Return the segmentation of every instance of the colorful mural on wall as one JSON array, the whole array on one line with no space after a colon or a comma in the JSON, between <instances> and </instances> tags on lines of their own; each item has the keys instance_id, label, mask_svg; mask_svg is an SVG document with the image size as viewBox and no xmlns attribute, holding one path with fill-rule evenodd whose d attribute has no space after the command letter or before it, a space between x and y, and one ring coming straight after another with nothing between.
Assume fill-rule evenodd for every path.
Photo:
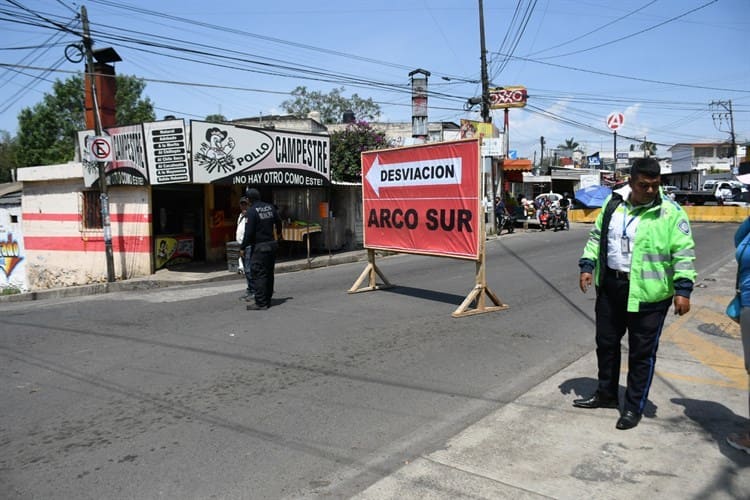
<instances>
[{"instance_id":1,"label":"colorful mural on wall","mask_svg":"<svg viewBox=\"0 0 750 500\"><path fill-rule=\"evenodd\" d=\"M25 291L29 290L28 282L26 274L25 253L21 228L21 209L19 204L18 206L0 206L0 293L4 290Z\"/></svg>"},{"instance_id":2,"label":"colorful mural on wall","mask_svg":"<svg viewBox=\"0 0 750 500\"><path fill-rule=\"evenodd\" d=\"M194 255L194 240L192 236L170 236L168 237L159 237L155 238L155 268L158 269L172 265L185 263L193 261Z\"/></svg>"}]
</instances>

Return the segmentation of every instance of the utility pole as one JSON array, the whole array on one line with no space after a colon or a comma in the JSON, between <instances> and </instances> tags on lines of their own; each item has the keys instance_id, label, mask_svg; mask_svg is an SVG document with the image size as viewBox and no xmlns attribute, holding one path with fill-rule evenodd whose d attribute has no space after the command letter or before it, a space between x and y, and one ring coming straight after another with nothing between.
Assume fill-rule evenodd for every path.
<instances>
[{"instance_id":1,"label":"utility pole","mask_svg":"<svg viewBox=\"0 0 750 500\"><path fill-rule=\"evenodd\" d=\"M491 123L489 101L489 83L487 71L485 36L483 9L483 0L478 0L480 31L481 68L482 101L481 115L484 123Z\"/></svg>"},{"instance_id":2,"label":"utility pole","mask_svg":"<svg viewBox=\"0 0 750 500\"><path fill-rule=\"evenodd\" d=\"M115 282L114 269L114 264L111 229L108 192L106 181L104 162L97 161L97 165L99 173L100 200L102 221L104 237L107 274L107 282ZM93 105L93 112L96 136L101 136L103 132L96 89L94 63L93 59L92 42L90 37L88 17L85 6L81 6L81 13L83 32L83 43L87 64L87 72Z\"/></svg>"},{"instance_id":3,"label":"utility pole","mask_svg":"<svg viewBox=\"0 0 750 500\"><path fill-rule=\"evenodd\" d=\"M727 131L721 129L721 123L725 118L729 123L730 129L729 131L731 139L731 157L732 161L731 165L732 173L736 175L737 173L736 156L736 142L733 118L732 101L728 100L729 101L712 101L710 104L712 108L717 109L720 107L724 109L724 112L715 111L712 115L716 129L720 131L727 132ZM720 124L716 125L717 119Z\"/></svg>"},{"instance_id":4,"label":"utility pole","mask_svg":"<svg viewBox=\"0 0 750 500\"><path fill-rule=\"evenodd\" d=\"M544 152L545 144L545 140L544 136L541 136L540 139L540 167L539 171L541 172L543 166Z\"/></svg>"},{"instance_id":5,"label":"utility pole","mask_svg":"<svg viewBox=\"0 0 750 500\"><path fill-rule=\"evenodd\" d=\"M491 123L489 100L489 84L487 70L486 52L484 22L483 9L483 0L478 0L480 39L481 83L482 88L481 105L481 116L483 123ZM482 157L482 176L484 177L488 167L490 172L490 193L487 193L487 183L483 178L482 185L484 186L483 205L489 195L493 206L488 220L490 232L494 232L495 228L494 205L494 199L496 196L496 183L498 182L493 161L491 157Z\"/></svg>"}]
</instances>

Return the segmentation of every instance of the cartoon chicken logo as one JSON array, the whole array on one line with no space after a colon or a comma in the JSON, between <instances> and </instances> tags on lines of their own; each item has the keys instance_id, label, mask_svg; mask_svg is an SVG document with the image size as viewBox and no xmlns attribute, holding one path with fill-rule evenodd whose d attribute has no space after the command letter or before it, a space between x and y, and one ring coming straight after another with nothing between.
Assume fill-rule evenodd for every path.
<instances>
[{"instance_id":1,"label":"cartoon chicken logo","mask_svg":"<svg viewBox=\"0 0 750 500\"><path fill-rule=\"evenodd\" d=\"M209 173L219 172L224 173L231 172L234 168L232 152L235 146L235 142L233 138L229 137L227 132L216 127L212 127L206 130L206 141L201 144L200 151L195 154L195 161Z\"/></svg>"}]
</instances>

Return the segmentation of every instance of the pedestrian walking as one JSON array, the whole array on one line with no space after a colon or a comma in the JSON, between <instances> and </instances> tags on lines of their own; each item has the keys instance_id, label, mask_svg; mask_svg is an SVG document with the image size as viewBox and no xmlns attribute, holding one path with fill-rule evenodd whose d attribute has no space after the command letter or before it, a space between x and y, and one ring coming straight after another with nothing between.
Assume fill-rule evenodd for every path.
<instances>
[{"instance_id":1,"label":"pedestrian walking","mask_svg":"<svg viewBox=\"0 0 750 500\"><path fill-rule=\"evenodd\" d=\"M740 315L740 326L745 368L750 378L750 252L747 247L750 243L750 216L739 227L735 234L734 239L738 269L737 274L737 285L740 292L740 304L742 305ZM732 447L750 454L750 424L743 432L730 434L726 439ZM748 415L750 415L750 389L748 395Z\"/></svg>"},{"instance_id":2,"label":"pedestrian walking","mask_svg":"<svg viewBox=\"0 0 750 500\"><path fill-rule=\"evenodd\" d=\"M250 244L245 251L240 253L240 262L246 281L246 291L244 295L239 300L252 301L254 296L254 288L251 273L251 265L250 261L252 254L252 247ZM244 239L245 229L247 217L247 210L249 206L249 198L242 196L239 203L241 211L238 217L236 232L236 240L240 245Z\"/></svg>"},{"instance_id":3,"label":"pedestrian walking","mask_svg":"<svg viewBox=\"0 0 750 500\"><path fill-rule=\"evenodd\" d=\"M260 200L260 194L257 189L249 188L246 193L250 203L247 213L244 238L240 247L242 256L251 249L250 268L252 284L254 285L254 303L247 304L247 310L261 310L270 308L274 287L274 274L275 258L279 240L283 239L282 230L282 223L276 208L272 205Z\"/></svg>"},{"instance_id":4,"label":"pedestrian walking","mask_svg":"<svg viewBox=\"0 0 750 500\"><path fill-rule=\"evenodd\" d=\"M615 428L625 430L637 426L643 414L654 372L659 339L669 307L673 302L675 314L682 315L690 311L690 297L696 277L694 243L688 218L683 209L661 193L660 164L652 158L639 158L633 163L628 184L613 192L606 201L591 231L579 263L580 270L579 285L584 294L593 283L596 289L596 347L598 370L598 388L594 394L574 401L573 405L580 408L619 408L619 378L621 367L621 340L627 330L629 351L627 383L623 407Z\"/></svg>"},{"instance_id":5,"label":"pedestrian walking","mask_svg":"<svg viewBox=\"0 0 750 500\"><path fill-rule=\"evenodd\" d=\"M566 191L560 201L561 215L564 222L566 231L570 229L570 225L568 215L569 217L569 210L571 207L571 201L568 193Z\"/></svg>"}]
</instances>

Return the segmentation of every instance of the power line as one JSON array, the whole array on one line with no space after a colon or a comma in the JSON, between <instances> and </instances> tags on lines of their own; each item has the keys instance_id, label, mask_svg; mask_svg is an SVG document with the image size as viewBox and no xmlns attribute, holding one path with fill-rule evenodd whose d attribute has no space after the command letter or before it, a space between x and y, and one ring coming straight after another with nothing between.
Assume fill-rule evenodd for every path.
<instances>
[{"instance_id":1,"label":"power line","mask_svg":"<svg viewBox=\"0 0 750 500\"><path fill-rule=\"evenodd\" d=\"M715 87L663 81L630 76L626 75L621 75L605 72L562 65L519 56L507 55L513 59L544 65L590 74L594 74L616 78L630 80L680 87L728 92L746 93L750 94L750 90Z\"/></svg>"},{"instance_id":2,"label":"power line","mask_svg":"<svg viewBox=\"0 0 750 500\"><path fill-rule=\"evenodd\" d=\"M607 42L602 43L588 48L561 54L539 58L544 59L557 58L581 53L589 51L616 43L650 31L702 9L718 1L719 0L711 0L711 1L677 16L671 18L641 30Z\"/></svg>"},{"instance_id":3,"label":"power line","mask_svg":"<svg viewBox=\"0 0 750 500\"><path fill-rule=\"evenodd\" d=\"M506 52L512 57L525 32L526 28L536 6L537 0L534 0L527 5L521 20L521 24L517 29L510 47L509 50L505 50L502 52ZM511 57L507 57L500 63L500 67L492 73L491 80L495 80L507 66ZM519 7L521 2L519 0ZM515 13L514 18L515 20Z\"/></svg>"},{"instance_id":4,"label":"power line","mask_svg":"<svg viewBox=\"0 0 750 500\"><path fill-rule=\"evenodd\" d=\"M548 48L540 50L534 53L526 54L526 57L530 57L577 41L595 33L599 32L604 29L625 19L630 16L643 10L647 7L657 2L659 0L651 0L650 2L610 22L589 31L583 34Z\"/></svg>"}]
</instances>

